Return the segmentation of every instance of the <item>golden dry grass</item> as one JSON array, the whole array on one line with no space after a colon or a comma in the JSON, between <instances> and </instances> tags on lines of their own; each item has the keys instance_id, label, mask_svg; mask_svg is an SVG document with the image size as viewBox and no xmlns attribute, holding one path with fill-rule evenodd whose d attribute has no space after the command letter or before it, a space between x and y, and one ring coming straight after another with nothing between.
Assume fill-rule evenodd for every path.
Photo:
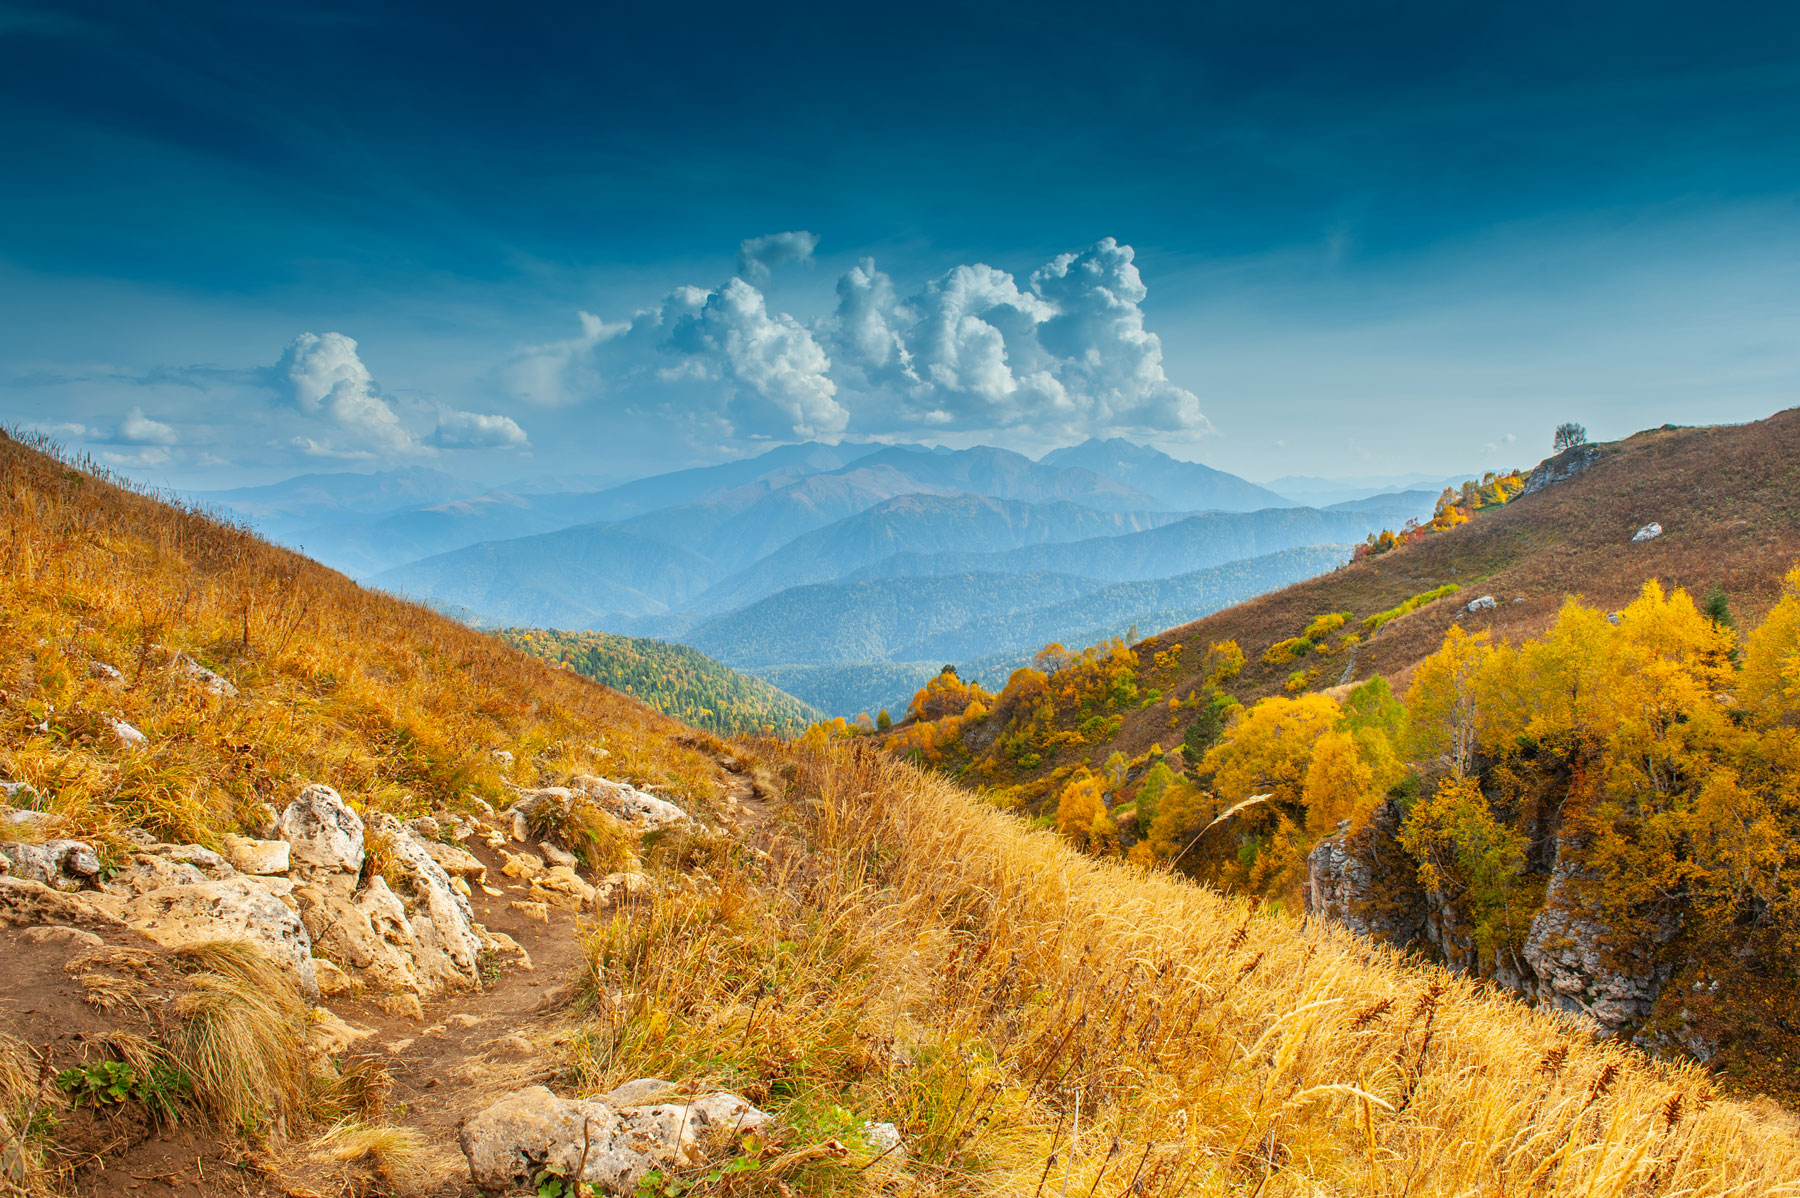
<instances>
[{"instance_id":1,"label":"golden dry grass","mask_svg":"<svg viewBox=\"0 0 1800 1198\"><path fill-rule=\"evenodd\" d=\"M531 786L586 770L660 787L702 807L718 796L715 765L677 737L686 730L623 696L526 656L420 606L360 588L344 577L237 528L113 481L92 463L61 461L52 445L0 438L0 677L0 775L31 783L62 818L61 832L109 842L129 826L143 826L164 837L216 846L220 833L254 825L262 802L281 807L305 782L328 782L359 808L411 816L437 805L464 807L471 796L500 800L509 784ZM164 649L184 652L234 683L239 697L225 700L181 675ZM129 722L149 739L135 751L119 744L108 721ZM89 675L95 661L123 672L123 687ZM510 766L493 757L494 749L514 754Z\"/></svg>"},{"instance_id":2,"label":"golden dry grass","mask_svg":"<svg viewBox=\"0 0 1800 1198\"><path fill-rule=\"evenodd\" d=\"M771 1193L781 1171L805 1194L1080 1194L1439 1195L1771 1195L1800 1193L1800 1133L1780 1110L1725 1101L1697 1067L1662 1065L1445 971L1415 963L1320 924L1302 925L1185 882L1083 857L948 783L876 755L838 746L796 756L791 779L793 822L770 864L713 869L714 888L676 889L647 921L615 923L593 942L594 1026L575 1058L593 1088L650 1072L736 1085L795 1124L782 1166L716 1183L720 1192ZM861 1120L898 1122L909 1149L862 1172ZM849 1157L796 1161L792 1150L835 1138L850 1144Z\"/></svg>"}]
</instances>

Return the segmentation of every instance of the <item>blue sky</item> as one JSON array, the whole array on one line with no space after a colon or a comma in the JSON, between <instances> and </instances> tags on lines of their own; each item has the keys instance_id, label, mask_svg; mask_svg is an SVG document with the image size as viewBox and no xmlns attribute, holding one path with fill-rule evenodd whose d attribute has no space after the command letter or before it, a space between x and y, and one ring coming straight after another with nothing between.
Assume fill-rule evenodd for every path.
<instances>
[{"instance_id":1,"label":"blue sky","mask_svg":"<svg viewBox=\"0 0 1800 1198\"><path fill-rule=\"evenodd\" d=\"M626 476L813 436L1004 444L1033 453L1091 434L1117 432L1250 476L1440 472L1536 460L1559 419L1614 437L1648 425L1750 419L1800 401L1800 8L1778 4L979 6L468 5L0 5L0 421L42 427L143 477L195 487L312 470L419 464L495 481L544 473Z\"/></svg>"}]
</instances>

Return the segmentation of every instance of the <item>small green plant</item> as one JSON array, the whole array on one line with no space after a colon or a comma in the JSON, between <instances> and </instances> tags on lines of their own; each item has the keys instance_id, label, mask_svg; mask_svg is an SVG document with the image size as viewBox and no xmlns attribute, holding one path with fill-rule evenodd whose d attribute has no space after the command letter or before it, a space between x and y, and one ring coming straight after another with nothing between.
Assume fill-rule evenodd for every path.
<instances>
[{"instance_id":1,"label":"small green plant","mask_svg":"<svg viewBox=\"0 0 1800 1198\"><path fill-rule=\"evenodd\" d=\"M192 1081L180 1067L168 1061L155 1061L141 1072L127 1061L107 1060L61 1071L56 1078L57 1086L76 1102L97 1108L118 1105L131 1098L142 1104L153 1117L171 1123L175 1121L181 1105L192 1095Z\"/></svg>"},{"instance_id":2,"label":"small green plant","mask_svg":"<svg viewBox=\"0 0 1800 1198\"><path fill-rule=\"evenodd\" d=\"M652 1170L639 1180L635 1198L680 1198L704 1186L715 1185L725 1177L736 1174L756 1171L761 1168L760 1160L752 1156L737 1156L713 1166L697 1176L691 1178L671 1177L658 1168ZM561 1198L558 1194L550 1198Z\"/></svg>"},{"instance_id":3,"label":"small green plant","mask_svg":"<svg viewBox=\"0 0 1800 1198\"><path fill-rule=\"evenodd\" d=\"M79 1104L101 1107L119 1104L131 1097L133 1088L137 1080L135 1070L126 1062L109 1060L61 1071L56 1078L58 1087Z\"/></svg>"}]
</instances>

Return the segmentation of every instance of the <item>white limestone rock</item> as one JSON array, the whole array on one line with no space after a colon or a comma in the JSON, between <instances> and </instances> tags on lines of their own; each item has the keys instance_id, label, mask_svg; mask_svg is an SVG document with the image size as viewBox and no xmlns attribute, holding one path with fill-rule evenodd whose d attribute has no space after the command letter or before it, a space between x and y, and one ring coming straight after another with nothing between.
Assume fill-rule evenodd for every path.
<instances>
[{"instance_id":1,"label":"white limestone rock","mask_svg":"<svg viewBox=\"0 0 1800 1198\"><path fill-rule=\"evenodd\" d=\"M35 881L62 891L75 891L89 887L100 871L100 863L92 847L85 842L70 840L53 840L40 844L9 842L0 843L0 858L10 862L10 876Z\"/></svg>"},{"instance_id":2,"label":"white limestone rock","mask_svg":"<svg viewBox=\"0 0 1800 1198\"><path fill-rule=\"evenodd\" d=\"M291 966L305 995L316 998L319 989L312 964L312 944L308 929L294 911L250 879L234 877L152 890L132 897L124 904L124 922L159 944L173 948L220 940L244 940L256 946L280 964Z\"/></svg>"},{"instance_id":3,"label":"white limestone rock","mask_svg":"<svg viewBox=\"0 0 1800 1198\"><path fill-rule=\"evenodd\" d=\"M286 874L290 868L292 845L284 840L260 840L227 833L223 838L225 857L236 870L244 874L269 876Z\"/></svg>"},{"instance_id":4,"label":"white limestone rock","mask_svg":"<svg viewBox=\"0 0 1800 1198\"><path fill-rule=\"evenodd\" d=\"M303 789L283 812L278 825L279 837L292 844L292 863L319 869L355 873L361 870L364 859L364 823L333 788L315 783Z\"/></svg>"},{"instance_id":5,"label":"white limestone rock","mask_svg":"<svg viewBox=\"0 0 1800 1198\"><path fill-rule=\"evenodd\" d=\"M1653 521L1640 528L1632 537L1633 543L1641 543L1655 539L1663 534L1663 527L1658 523Z\"/></svg>"},{"instance_id":6,"label":"white limestone rock","mask_svg":"<svg viewBox=\"0 0 1800 1198\"><path fill-rule=\"evenodd\" d=\"M328 875L296 888L293 895L316 950L374 990L384 993L420 993L423 987L414 967L417 944L405 908L380 875L371 878L367 886L356 890L353 878Z\"/></svg>"},{"instance_id":7,"label":"white limestone rock","mask_svg":"<svg viewBox=\"0 0 1800 1198\"><path fill-rule=\"evenodd\" d=\"M617 1195L631 1194L656 1162L628 1144L618 1116L602 1102L559 1098L540 1085L511 1093L465 1121L459 1137L475 1185L483 1190L502 1192L529 1185L541 1170L602 1187L604 1192Z\"/></svg>"}]
</instances>

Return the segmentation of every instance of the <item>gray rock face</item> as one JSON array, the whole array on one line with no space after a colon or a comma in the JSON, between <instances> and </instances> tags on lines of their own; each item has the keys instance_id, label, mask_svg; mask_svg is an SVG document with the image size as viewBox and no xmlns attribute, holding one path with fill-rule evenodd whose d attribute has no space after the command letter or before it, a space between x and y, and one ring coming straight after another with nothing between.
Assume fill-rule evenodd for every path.
<instances>
[{"instance_id":1,"label":"gray rock face","mask_svg":"<svg viewBox=\"0 0 1800 1198\"><path fill-rule=\"evenodd\" d=\"M307 997L318 997L309 932L296 913L266 889L245 878L233 877L191 884L164 887L136 895L124 903L124 922L159 944L172 948L224 939L249 941L275 960L292 966Z\"/></svg>"},{"instance_id":2,"label":"gray rock face","mask_svg":"<svg viewBox=\"0 0 1800 1198\"><path fill-rule=\"evenodd\" d=\"M100 871L100 863L92 847L84 842L69 840L53 840L40 844L9 842L0 843L0 856L10 863L10 876L31 880L61 891L75 891L88 887Z\"/></svg>"},{"instance_id":3,"label":"gray rock face","mask_svg":"<svg viewBox=\"0 0 1800 1198\"><path fill-rule=\"evenodd\" d=\"M292 860L297 865L353 873L361 869L364 859L364 823L331 787L315 783L307 787L288 805L279 822L278 835L292 845Z\"/></svg>"},{"instance_id":4,"label":"gray rock face","mask_svg":"<svg viewBox=\"0 0 1800 1198\"><path fill-rule=\"evenodd\" d=\"M1321 839L1309 855L1305 902L1308 915L1336 920L1361 935L1400 946L1410 943L1425 932L1428 906L1417 880L1416 868L1393 840L1403 818L1398 805L1389 800L1378 807L1362 829L1352 833L1345 823L1334 836Z\"/></svg>"},{"instance_id":5,"label":"gray rock face","mask_svg":"<svg viewBox=\"0 0 1800 1198\"><path fill-rule=\"evenodd\" d=\"M613 1110L601 1102L561 1099L542 1086L533 1086L506 1096L465 1122L459 1137L475 1185L484 1190L505 1191L529 1184L541 1169L566 1178L599 1184L609 1194L628 1194L654 1165L649 1157L620 1143L622 1127Z\"/></svg>"},{"instance_id":6,"label":"gray rock face","mask_svg":"<svg viewBox=\"0 0 1800 1198\"><path fill-rule=\"evenodd\" d=\"M449 874L437 863L418 838L391 815L376 815L373 826L388 840L390 850L404 878L403 900L415 940L415 970L428 992L478 983L481 939L476 930L473 910L468 899L452 884Z\"/></svg>"},{"instance_id":7,"label":"gray rock face","mask_svg":"<svg viewBox=\"0 0 1800 1198\"><path fill-rule=\"evenodd\" d=\"M1529 495L1547 487L1574 477L1594 465L1602 455L1601 449L1592 445L1576 446L1540 463L1527 478L1522 494Z\"/></svg>"},{"instance_id":8,"label":"gray rock face","mask_svg":"<svg viewBox=\"0 0 1800 1198\"><path fill-rule=\"evenodd\" d=\"M1582 905L1574 884L1581 875L1566 844L1559 842L1544 905L1534 918L1524 948L1524 960L1535 975L1534 995L1540 1007L1565 1011L1589 1019L1604 1036L1629 1036L1650 1013L1672 972L1671 965L1657 963L1642 952L1623 953L1614 948L1612 931ZM1672 924L1661 929L1657 940L1673 938L1679 927Z\"/></svg>"},{"instance_id":9,"label":"gray rock face","mask_svg":"<svg viewBox=\"0 0 1800 1198\"><path fill-rule=\"evenodd\" d=\"M654 1167L695 1165L704 1161L699 1138L712 1134L743 1135L769 1124L772 1118L733 1093L712 1093L689 1104L665 1103L613 1106L608 1101L561 1099L540 1085L511 1093L465 1122L459 1138L475 1184L484 1190L503 1191L528 1183L540 1170L598 1185L605 1194L632 1195L640 1179ZM659 1079L645 1078L621 1086L607 1097L624 1099L670 1088Z\"/></svg>"},{"instance_id":10,"label":"gray rock face","mask_svg":"<svg viewBox=\"0 0 1800 1198\"><path fill-rule=\"evenodd\" d=\"M122 926L122 901L114 895L91 892L66 893L32 880L0 875L0 927L28 927L44 925L114 928Z\"/></svg>"},{"instance_id":11,"label":"gray rock face","mask_svg":"<svg viewBox=\"0 0 1800 1198\"><path fill-rule=\"evenodd\" d=\"M580 774L571 779L571 786L592 798L604 810L618 818L643 830L651 830L691 822L687 814L678 806L627 784L613 781L589 774Z\"/></svg>"}]
</instances>

